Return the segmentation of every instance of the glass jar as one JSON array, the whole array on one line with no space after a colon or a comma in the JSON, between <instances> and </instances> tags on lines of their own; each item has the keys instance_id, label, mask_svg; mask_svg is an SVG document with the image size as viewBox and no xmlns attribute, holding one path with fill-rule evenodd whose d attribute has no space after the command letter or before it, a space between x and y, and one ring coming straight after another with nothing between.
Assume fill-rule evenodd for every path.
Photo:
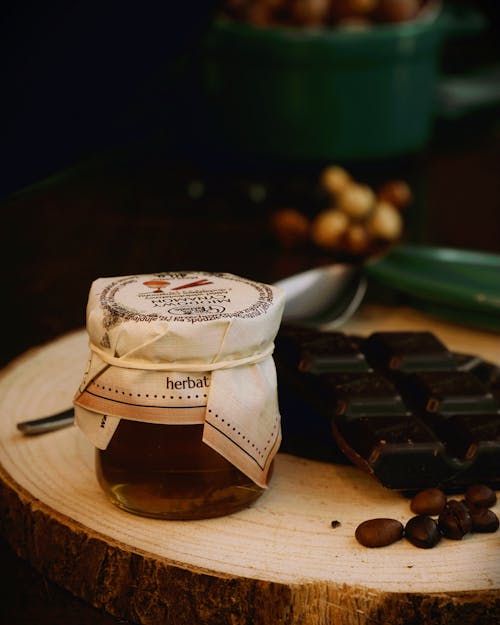
<instances>
[{"instance_id":1,"label":"glass jar","mask_svg":"<svg viewBox=\"0 0 500 625\"><path fill-rule=\"evenodd\" d=\"M278 288L228 274L212 274L204 272L172 272L99 279L92 284L87 310L90 355L88 367L74 400L76 424L96 448L96 473L99 484L112 503L124 510L146 516L169 519L193 519L219 516L238 511L255 501L267 486L281 438L275 367L272 355L274 338L278 330L284 305L284 292Z\"/></svg>"},{"instance_id":2,"label":"glass jar","mask_svg":"<svg viewBox=\"0 0 500 625\"><path fill-rule=\"evenodd\" d=\"M144 423L122 419L106 450L96 450L96 471L99 483L110 500L119 507L130 512L152 517L182 520L214 517L233 513L248 506L258 498L264 490L217 452L202 441L203 424L185 425L167 425Z\"/></svg>"}]
</instances>

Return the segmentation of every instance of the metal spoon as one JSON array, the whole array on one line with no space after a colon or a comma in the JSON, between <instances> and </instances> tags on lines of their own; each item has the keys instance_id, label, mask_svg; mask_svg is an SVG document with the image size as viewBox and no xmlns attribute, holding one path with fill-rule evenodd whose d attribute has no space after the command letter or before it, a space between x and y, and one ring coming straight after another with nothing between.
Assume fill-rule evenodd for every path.
<instances>
[{"instance_id":1,"label":"metal spoon","mask_svg":"<svg viewBox=\"0 0 500 625\"><path fill-rule=\"evenodd\" d=\"M275 283L286 291L286 300L283 320L308 325L312 325L325 329L332 329L340 326L353 315L363 300L367 287L367 279L357 266L340 263L330 265L311 269L283 279Z\"/></svg>"},{"instance_id":2,"label":"metal spoon","mask_svg":"<svg viewBox=\"0 0 500 625\"><path fill-rule=\"evenodd\" d=\"M74 412L73 408L72 408L56 414L21 422L17 424L17 429L25 435L31 436L56 430L67 426L73 424L74 418Z\"/></svg>"}]
</instances>

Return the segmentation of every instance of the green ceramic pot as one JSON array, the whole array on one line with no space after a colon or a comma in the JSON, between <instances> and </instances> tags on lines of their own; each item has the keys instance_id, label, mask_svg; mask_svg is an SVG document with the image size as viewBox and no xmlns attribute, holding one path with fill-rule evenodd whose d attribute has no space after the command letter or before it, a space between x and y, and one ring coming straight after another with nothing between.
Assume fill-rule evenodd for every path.
<instances>
[{"instance_id":1,"label":"green ceramic pot","mask_svg":"<svg viewBox=\"0 0 500 625\"><path fill-rule=\"evenodd\" d=\"M332 29L312 30L288 28L257 28L250 25L223 20L215 21L204 43L201 64L203 103L202 131L209 143L239 155L307 161L350 160L389 157L416 152L425 146L430 136L434 114L440 48L446 28L440 10L436 9L424 18L398 25L379 25L363 30Z\"/></svg>"}]
</instances>

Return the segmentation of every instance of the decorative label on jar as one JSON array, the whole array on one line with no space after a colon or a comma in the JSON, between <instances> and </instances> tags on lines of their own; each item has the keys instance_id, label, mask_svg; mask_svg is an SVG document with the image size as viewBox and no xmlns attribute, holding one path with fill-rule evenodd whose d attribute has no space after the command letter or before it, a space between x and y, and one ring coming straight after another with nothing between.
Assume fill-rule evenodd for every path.
<instances>
[{"instance_id":1,"label":"decorative label on jar","mask_svg":"<svg viewBox=\"0 0 500 625\"><path fill-rule=\"evenodd\" d=\"M280 443L281 437L274 362L272 358L273 341L279 327L284 304L284 293L279 288L255 282L229 274L214 274L202 272L171 272L146 275L98 279L92 284L87 311L87 325L90 341L89 365L74 401L77 424L96 447L105 449L121 419L166 424L205 424L203 440L261 486L265 486L268 469Z\"/></svg>"}]
</instances>

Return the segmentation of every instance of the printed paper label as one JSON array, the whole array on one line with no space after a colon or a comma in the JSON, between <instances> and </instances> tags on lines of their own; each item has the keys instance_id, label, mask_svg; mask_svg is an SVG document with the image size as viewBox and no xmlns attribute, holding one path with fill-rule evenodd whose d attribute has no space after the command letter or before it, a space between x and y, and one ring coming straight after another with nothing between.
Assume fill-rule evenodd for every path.
<instances>
[{"instance_id":1,"label":"printed paper label","mask_svg":"<svg viewBox=\"0 0 500 625\"><path fill-rule=\"evenodd\" d=\"M153 276L137 276L119 279L107 285L102 292L100 300L101 306L112 316L138 321L150 321L154 320L197 323L217 319L258 316L266 310L272 300L272 291L268 286L226 274L209 274L201 272L179 272L175 273L160 273Z\"/></svg>"}]
</instances>

